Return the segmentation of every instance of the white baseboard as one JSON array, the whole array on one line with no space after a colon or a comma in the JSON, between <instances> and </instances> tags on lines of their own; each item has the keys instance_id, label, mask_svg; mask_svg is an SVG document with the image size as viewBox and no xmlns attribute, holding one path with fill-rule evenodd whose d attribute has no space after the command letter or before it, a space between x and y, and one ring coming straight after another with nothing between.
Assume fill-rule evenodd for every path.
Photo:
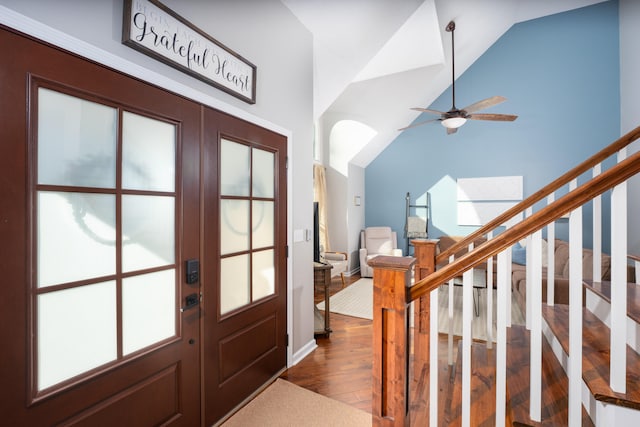
<instances>
[{"instance_id":1,"label":"white baseboard","mask_svg":"<svg viewBox=\"0 0 640 427\"><path fill-rule=\"evenodd\" d=\"M358 267L353 270L352 270L345 272L345 276L348 277L350 277L356 274L359 274L360 270L360 267Z\"/></svg>"},{"instance_id":2,"label":"white baseboard","mask_svg":"<svg viewBox=\"0 0 640 427\"><path fill-rule=\"evenodd\" d=\"M315 340L316 339L312 339L299 350L293 354L292 359L292 363L289 367L295 366L298 363L317 348L317 344Z\"/></svg>"}]
</instances>

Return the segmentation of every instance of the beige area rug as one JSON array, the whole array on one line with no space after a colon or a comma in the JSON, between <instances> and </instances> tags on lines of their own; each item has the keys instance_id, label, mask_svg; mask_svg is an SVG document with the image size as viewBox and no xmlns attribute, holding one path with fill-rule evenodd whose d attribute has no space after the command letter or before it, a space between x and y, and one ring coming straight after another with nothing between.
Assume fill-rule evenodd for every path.
<instances>
[{"instance_id":1,"label":"beige area rug","mask_svg":"<svg viewBox=\"0 0 640 427\"><path fill-rule=\"evenodd\" d=\"M369 278L362 278L330 298L330 312L369 319L373 319L373 281ZM487 340L487 310L486 289L481 288L478 293L474 288L475 299L479 297L479 312L477 317L473 311L473 307L468 308L472 311L472 338L482 340ZM444 285L439 288L438 295L439 311L438 320L440 333L449 333L448 303L449 299L448 285ZM462 336L462 302L463 294L461 286L454 286L454 301L453 334ZM516 303L512 299L512 324L524 324L523 315ZM493 296L493 309L492 322L493 326L492 337L496 341L496 317L497 293L494 289ZM317 306L319 310L324 310L325 306L324 302L319 302Z\"/></svg>"},{"instance_id":2,"label":"beige area rug","mask_svg":"<svg viewBox=\"0 0 640 427\"><path fill-rule=\"evenodd\" d=\"M373 280L369 278L362 278L330 297L330 312L341 314L368 319L373 319ZM325 302L323 301L317 304L318 310L325 310Z\"/></svg>"},{"instance_id":3,"label":"beige area rug","mask_svg":"<svg viewBox=\"0 0 640 427\"><path fill-rule=\"evenodd\" d=\"M223 427L244 427L253 426L268 427L272 426L285 427L323 427L327 426L346 427L371 426L372 422L371 414L300 387L282 379L278 379L221 426Z\"/></svg>"}]
</instances>

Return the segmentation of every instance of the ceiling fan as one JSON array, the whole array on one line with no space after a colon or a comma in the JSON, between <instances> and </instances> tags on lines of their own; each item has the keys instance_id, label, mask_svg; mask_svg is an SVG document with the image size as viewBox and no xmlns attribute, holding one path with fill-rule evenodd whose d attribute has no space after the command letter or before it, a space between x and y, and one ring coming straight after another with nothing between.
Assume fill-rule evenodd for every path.
<instances>
[{"instance_id":1,"label":"ceiling fan","mask_svg":"<svg viewBox=\"0 0 640 427\"><path fill-rule=\"evenodd\" d=\"M518 117L517 115L484 113L478 114L477 111L482 110L506 101L506 98L499 96L494 96L477 102L462 109L455 108L455 60L454 41L455 21L450 21L445 30L451 33L452 57L452 108L446 112L435 110L416 107L411 109L413 110L441 115L439 118L428 120L399 129L403 130L439 120L443 126L447 128L447 134L452 134L468 120L510 121L514 121Z\"/></svg>"}]
</instances>

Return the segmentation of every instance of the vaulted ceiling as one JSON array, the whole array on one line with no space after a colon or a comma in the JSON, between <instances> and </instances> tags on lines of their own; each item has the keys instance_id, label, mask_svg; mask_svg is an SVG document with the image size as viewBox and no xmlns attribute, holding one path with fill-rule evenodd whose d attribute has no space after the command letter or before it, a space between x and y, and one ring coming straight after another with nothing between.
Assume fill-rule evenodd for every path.
<instances>
[{"instance_id":1,"label":"vaulted ceiling","mask_svg":"<svg viewBox=\"0 0 640 427\"><path fill-rule=\"evenodd\" d=\"M451 50L450 35L444 30L450 20L455 20L457 29L455 34L456 78L460 75L514 24L520 22L599 3L603 0L281 0L312 33L314 42L314 119L320 121L356 120L373 129L375 135L367 144L351 155L350 162L365 168L399 133L398 129L408 125L420 115L409 107L427 107L451 85ZM460 99L461 106L477 101Z\"/></svg>"}]
</instances>

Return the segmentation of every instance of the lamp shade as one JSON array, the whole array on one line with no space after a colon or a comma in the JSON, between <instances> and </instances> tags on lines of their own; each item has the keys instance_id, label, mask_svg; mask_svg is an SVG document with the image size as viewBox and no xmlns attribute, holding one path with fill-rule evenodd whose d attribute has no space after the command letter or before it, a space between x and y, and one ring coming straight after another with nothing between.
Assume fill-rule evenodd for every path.
<instances>
[{"instance_id":1,"label":"lamp shade","mask_svg":"<svg viewBox=\"0 0 640 427\"><path fill-rule=\"evenodd\" d=\"M447 128L458 128L464 124L467 120L466 118L462 117L450 117L452 118L448 118L441 121L442 125Z\"/></svg>"}]
</instances>

